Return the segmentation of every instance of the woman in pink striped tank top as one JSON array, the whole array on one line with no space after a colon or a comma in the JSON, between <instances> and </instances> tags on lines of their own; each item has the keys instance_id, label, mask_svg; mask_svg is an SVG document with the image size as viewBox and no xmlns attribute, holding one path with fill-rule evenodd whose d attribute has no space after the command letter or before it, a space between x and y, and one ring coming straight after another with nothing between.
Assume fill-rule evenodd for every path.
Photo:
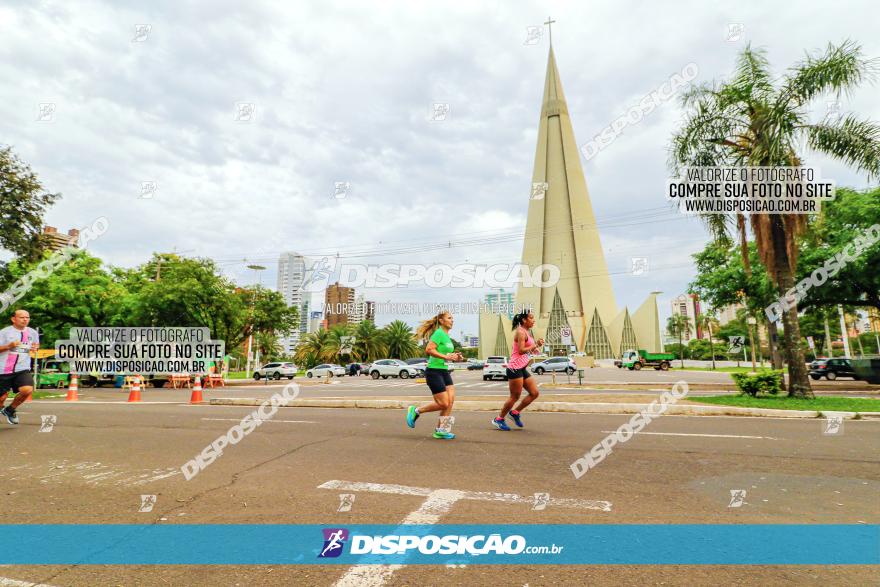
<instances>
[{"instance_id":1,"label":"woman in pink striped tank top","mask_svg":"<svg viewBox=\"0 0 880 587\"><path fill-rule=\"evenodd\" d=\"M518 427L524 427L521 417L521 411L539 396L537 386L528 369L531 354L538 351L545 344L543 339L534 340L529 331L534 326L535 320L533 314L527 310L513 317L514 337L511 356L508 362L507 373L510 395L503 407L499 416L492 420L493 426L500 430L510 431L510 427L506 423L505 419L508 414ZM519 401L524 388L528 392L528 396ZM513 409L518 400L520 405Z\"/></svg>"}]
</instances>

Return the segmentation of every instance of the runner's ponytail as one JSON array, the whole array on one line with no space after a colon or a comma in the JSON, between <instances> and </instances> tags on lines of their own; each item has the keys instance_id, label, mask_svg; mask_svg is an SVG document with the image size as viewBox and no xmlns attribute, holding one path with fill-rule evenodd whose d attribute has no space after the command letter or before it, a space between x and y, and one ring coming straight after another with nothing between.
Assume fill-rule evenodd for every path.
<instances>
[{"instance_id":1,"label":"runner's ponytail","mask_svg":"<svg viewBox=\"0 0 880 587\"><path fill-rule=\"evenodd\" d=\"M514 330L518 327L522 325L527 318L531 311L526 310L515 315L512 320L512 329Z\"/></svg>"},{"instance_id":2,"label":"runner's ponytail","mask_svg":"<svg viewBox=\"0 0 880 587\"><path fill-rule=\"evenodd\" d=\"M427 342L433 334L440 326L440 319L444 316L449 314L449 312L445 310L441 310L437 315L422 322L417 329L415 335L418 341L419 340Z\"/></svg>"}]
</instances>

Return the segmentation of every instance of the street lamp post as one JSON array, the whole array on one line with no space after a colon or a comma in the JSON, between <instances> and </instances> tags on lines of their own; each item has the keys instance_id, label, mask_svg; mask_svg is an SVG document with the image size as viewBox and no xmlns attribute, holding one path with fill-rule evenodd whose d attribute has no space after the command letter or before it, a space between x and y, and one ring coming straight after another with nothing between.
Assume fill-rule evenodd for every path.
<instances>
[{"instance_id":1,"label":"street lamp post","mask_svg":"<svg viewBox=\"0 0 880 587\"><path fill-rule=\"evenodd\" d=\"M253 322L257 292L260 285L259 271L265 270L266 267L258 265L248 265L247 268L252 269L255 273L257 281L252 302L252 306L250 330L248 338L246 364L246 377L249 377L251 372L253 339Z\"/></svg>"}]
</instances>

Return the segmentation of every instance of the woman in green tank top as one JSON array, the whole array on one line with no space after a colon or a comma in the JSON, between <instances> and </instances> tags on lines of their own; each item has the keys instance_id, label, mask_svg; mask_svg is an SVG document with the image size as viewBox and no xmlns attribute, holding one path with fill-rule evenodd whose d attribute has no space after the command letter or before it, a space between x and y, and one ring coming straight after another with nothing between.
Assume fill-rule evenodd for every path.
<instances>
[{"instance_id":1,"label":"woman in green tank top","mask_svg":"<svg viewBox=\"0 0 880 587\"><path fill-rule=\"evenodd\" d=\"M426 353L429 357L425 375L427 384L433 395L433 402L419 407L412 405L408 407L406 418L408 427L413 428L421 412L441 411L438 425L433 434L434 438L450 440L456 436L450 431L455 418L451 414L455 398L455 389L446 361L463 361L462 353L454 352L454 346L448 333L452 328L454 320L449 312L441 311L438 315L423 322L416 331L416 335L419 340L426 341Z\"/></svg>"}]
</instances>

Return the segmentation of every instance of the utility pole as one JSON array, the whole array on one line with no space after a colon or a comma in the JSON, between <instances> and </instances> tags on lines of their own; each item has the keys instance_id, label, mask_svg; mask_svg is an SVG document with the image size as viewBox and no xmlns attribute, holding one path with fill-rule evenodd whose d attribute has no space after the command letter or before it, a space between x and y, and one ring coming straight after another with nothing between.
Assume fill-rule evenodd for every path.
<instances>
[{"instance_id":1,"label":"utility pole","mask_svg":"<svg viewBox=\"0 0 880 587\"><path fill-rule=\"evenodd\" d=\"M251 320L249 336L248 337L246 367L246 376L250 376L251 372L251 365L253 341L253 331L254 327L253 323L257 293L260 285L259 276L259 271L267 269L266 267L258 265L248 265L247 268L254 270L257 280L252 303Z\"/></svg>"},{"instance_id":2,"label":"utility pole","mask_svg":"<svg viewBox=\"0 0 880 587\"><path fill-rule=\"evenodd\" d=\"M841 330L841 334L844 345L844 358L852 358L851 355L847 331L845 321L843 307L842 305L838 304L838 309L840 321Z\"/></svg>"}]
</instances>

